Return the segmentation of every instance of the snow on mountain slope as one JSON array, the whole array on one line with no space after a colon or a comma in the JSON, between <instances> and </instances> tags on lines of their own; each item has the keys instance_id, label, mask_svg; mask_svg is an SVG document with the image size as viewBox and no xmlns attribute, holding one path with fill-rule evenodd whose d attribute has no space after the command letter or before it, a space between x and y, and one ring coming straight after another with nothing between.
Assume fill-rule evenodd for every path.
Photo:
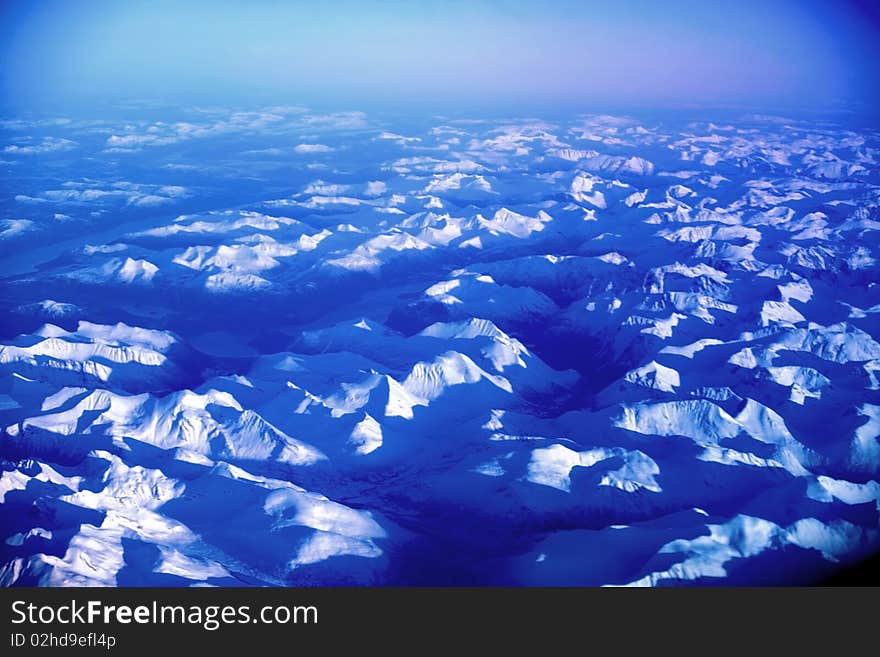
<instances>
[{"instance_id":1,"label":"snow on mountain slope","mask_svg":"<svg viewBox=\"0 0 880 657\"><path fill-rule=\"evenodd\" d=\"M451 351L443 354L430 363L422 362L416 364L403 382L403 387L415 397L429 401L441 396L447 387L468 383L475 383L484 380L505 391L512 392L510 384L504 377L490 374L481 369L468 357L457 352Z\"/></svg>"},{"instance_id":2,"label":"snow on mountain slope","mask_svg":"<svg viewBox=\"0 0 880 657\"><path fill-rule=\"evenodd\" d=\"M606 460L623 459L624 466L607 472L598 485L616 487L628 492L641 488L655 492L660 492L660 488L654 478L659 469L654 461L641 452L637 451L631 452L620 448L608 449L595 449L582 452L576 452L562 445L557 444L550 447L535 449L528 467L528 481L570 492L571 486L570 473L573 467L591 467Z\"/></svg>"},{"instance_id":3,"label":"snow on mountain slope","mask_svg":"<svg viewBox=\"0 0 880 657\"><path fill-rule=\"evenodd\" d=\"M785 528L763 519L739 514L726 524L707 525L708 535L689 540L681 539L668 543L661 548L657 555L685 555L667 569L654 571L640 579L630 582L628 586L655 586L666 580L696 580L707 578L711 581L728 576L728 564L788 545L820 552L826 560L834 561L838 559L842 546L847 545L868 543L876 540L876 532L862 529L845 521L837 521L827 524L813 518L802 519Z\"/></svg>"},{"instance_id":4,"label":"snow on mountain slope","mask_svg":"<svg viewBox=\"0 0 880 657\"><path fill-rule=\"evenodd\" d=\"M539 211L534 219L511 211L506 208L501 208L495 212L491 219L486 219L477 214L478 225L493 234L500 233L519 238L526 238L533 232L543 231L546 223L552 221L552 217L543 211Z\"/></svg>"},{"instance_id":5,"label":"snow on mountain slope","mask_svg":"<svg viewBox=\"0 0 880 657\"><path fill-rule=\"evenodd\" d=\"M127 389L153 385L175 375L176 368L167 355L179 340L169 332L131 327L121 323L111 327L80 321L76 331L68 331L51 324L45 324L31 336L20 336L11 344L0 345L0 367L8 372L29 373L37 377L48 376L54 381L113 383Z\"/></svg>"},{"instance_id":6,"label":"snow on mountain slope","mask_svg":"<svg viewBox=\"0 0 880 657\"><path fill-rule=\"evenodd\" d=\"M24 419L19 423L6 428L7 434L17 441L27 443L38 432L72 437L80 434L99 435L139 440L165 450L181 449L198 454L231 460L269 460L292 464L308 464L324 458L319 451L284 434L250 410L244 410L230 394L211 390L202 395L189 391L176 392L163 398L155 398L149 395L123 396L104 390L96 390L83 397L74 405L61 411Z\"/></svg>"},{"instance_id":7,"label":"snow on mountain slope","mask_svg":"<svg viewBox=\"0 0 880 657\"><path fill-rule=\"evenodd\" d=\"M75 314L80 310L76 305L68 303L55 301L51 299L46 299L42 301L30 304L26 304L18 308L18 311L23 314L41 314L51 318L59 318Z\"/></svg>"},{"instance_id":8,"label":"snow on mountain slope","mask_svg":"<svg viewBox=\"0 0 880 657\"><path fill-rule=\"evenodd\" d=\"M456 271L451 279L439 282L427 288L424 292L425 302L442 304L450 318L463 319L476 316L499 322L551 315L556 311L557 306L550 298L538 291L526 286L514 286L500 285L490 276L467 271Z\"/></svg>"},{"instance_id":9,"label":"snow on mountain slope","mask_svg":"<svg viewBox=\"0 0 880 657\"><path fill-rule=\"evenodd\" d=\"M267 112L170 115L162 119L30 125L35 138L76 140L76 154L60 150L50 166L11 150L8 154L9 194L0 274L0 576L3 585L666 585L816 583L842 565L880 552L880 138L870 130L827 122L732 115L725 122L584 115L554 120L378 117L274 108Z\"/></svg>"},{"instance_id":10,"label":"snow on mountain slope","mask_svg":"<svg viewBox=\"0 0 880 657\"><path fill-rule=\"evenodd\" d=\"M420 335L441 340L471 340L483 338L488 338L489 345L481 349L481 354L490 361L496 371L503 372L506 367L513 365L528 367L523 357L531 357L528 351L520 341L507 335L489 320L471 319L462 322L448 323L435 323L422 330Z\"/></svg>"},{"instance_id":11,"label":"snow on mountain slope","mask_svg":"<svg viewBox=\"0 0 880 657\"><path fill-rule=\"evenodd\" d=\"M390 376L372 373L359 383L342 384L340 392L325 399L324 404L331 408L334 415L343 415L365 409L377 416L399 416L410 420L413 416L413 408L418 405L425 406L427 400L412 394L407 388Z\"/></svg>"},{"instance_id":12,"label":"snow on mountain slope","mask_svg":"<svg viewBox=\"0 0 880 657\"><path fill-rule=\"evenodd\" d=\"M677 371L671 368L661 365L654 361L652 361L646 365L628 372L624 378L627 381L644 387L653 388L666 392L672 392L681 385L680 381L680 377Z\"/></svg>"},{"instance_id":13,"label":"snow on mountain slope","mask_svg":"<svg viewBox=\"0 0 880 657\"><path fill-rule=\"evenodd\" d=\"M374 560L383 554L377 543L388 535L369 513L355 510L284 481L255 476L228 463L205 468L182 479L169 477L159 469L127 466L118 456L99 450L90 456L96 470L89 481L75 481L50 471L24 477L47 481L60 490L49 507L82 509L80 520L92 520L72 528L73 534L61 552L54 536L41 538L46 551L16 558L6 564L0 576L4 584L106 586L154 583L185 585L200 582L228 584L244 577L254 582L279 585L310 581L316 568L332 557L354 555ZM130 560L156 553L148 562L153 570L131 573ZM251 556L248 563L241 562L234 554L246 545ZM360 570L361 583L369 583L371 566L365 564ZM204 508L204 499L226 499L225 505Z\"/></svg>"},{"instance_id":14,"label":"snow on mountain slope","mask_svg":"<svg viewBox=\"0 0 880 657\"><path fill-rule=\"evenodd\" d=\"M332 266L351 271L357 271L361 270L374 271L380 268L384 263L382 256L388 253L394 254L411 250L419 251L432 248L431 245L416 237L404 232L394 230L394 231L371 238L346 255L336 258L327 259L326 264Z\"/></svg>"},{"instance_id":15,"label":"snow on mountain slope","mask_svg":"<svg viewBox=\"0 0 880 657\"><path fill-rule=\"evenodd\" d=\"M251 211L236 212L232 211L211 212L202 217L190 215L180 215L172 223L132 234L136 237L155 237L164 238L172 236L192 234L197 235L248 233L256 230L263 231L276 231L283 227L296 226L304 226L300 222L288 217L271 216Z\"/></svg>"}]
</instances>

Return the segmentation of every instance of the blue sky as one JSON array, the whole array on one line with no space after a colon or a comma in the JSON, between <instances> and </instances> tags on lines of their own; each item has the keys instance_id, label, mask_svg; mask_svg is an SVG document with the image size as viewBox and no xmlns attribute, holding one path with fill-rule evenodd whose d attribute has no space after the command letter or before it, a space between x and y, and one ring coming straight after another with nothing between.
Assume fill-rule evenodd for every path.
<instances>
[{"instance_id":1,"label":"blue sky","mask_svg":"<svg viewBox=\"0 0 880 657\"><path fill-rule=\"evenodd\" d=\"M517 2L445 1L236 2L98 1L68 2L11 0L3 3L0 33L0 101L6 108L154 99L166 102L247 104L273 102L372 107L429 104L439 108L505 106L509 111L554 105L588 110L627 107L726 106L828 108L842 105L872 107L877 101L880 54L876 2L741 0L737 2L619 0L615 2L567 1Z\"/></svg>"}]
</instances>

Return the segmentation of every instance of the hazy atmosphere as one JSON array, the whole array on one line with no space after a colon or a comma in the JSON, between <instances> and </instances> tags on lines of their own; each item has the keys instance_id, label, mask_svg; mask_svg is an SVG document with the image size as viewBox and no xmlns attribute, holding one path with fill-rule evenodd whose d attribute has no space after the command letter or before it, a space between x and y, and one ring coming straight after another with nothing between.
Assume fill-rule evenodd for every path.
<instances>
[{"instance_id":1,"label":"hazy atmosphere","mask_svg":"<svg viewBox=\"0 0 880 657\"><path fill-rule=\"evenodd\" d=\"M632 107L741 106L800 109L870 109L877 103L879 53L876 3L772 0L730 2L623 0L619 2L573 1L536 2L498 1L330 2L159 2L3 2L1 28L2 100L6 106L32 109L149 99L174 104L199 103L252 104L286 102L356 106L360 108L463 107L516 113L519 108L585 111Z\"/></svg>"}]
</instances>

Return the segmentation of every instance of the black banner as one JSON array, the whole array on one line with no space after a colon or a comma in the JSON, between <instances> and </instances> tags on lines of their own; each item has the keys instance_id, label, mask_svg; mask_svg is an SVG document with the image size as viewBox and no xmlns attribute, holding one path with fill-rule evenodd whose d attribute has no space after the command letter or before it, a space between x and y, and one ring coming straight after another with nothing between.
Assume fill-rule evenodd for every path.
<instances>
[{"instance_id":1,"label":"black banner","mask_svg":"<svg viewBox=\"0 0 880 657\"><path fill-rule=\"evenodd\" d=\"M395 645L419 654L428 645L467 646L474 637L495 645L521 646L524 640L545 647L570 647L583 655L615 648L629 655L637 648L657 650L696 642L711 650L712 644L756 649L778 642L789 654L800 647L814 651L821 645L839 649L863 638L868 646L874 644L880 588L704 589L555 589L365 588L235 589L12 589L2 589L3 655L37 651L43 654L65 651L123 655L170 650L173 655L187 646L206 650L275 652L281 646L290 655L304 648L343 648L355 645L370 654Z\"/></svg>"}]
</instances>

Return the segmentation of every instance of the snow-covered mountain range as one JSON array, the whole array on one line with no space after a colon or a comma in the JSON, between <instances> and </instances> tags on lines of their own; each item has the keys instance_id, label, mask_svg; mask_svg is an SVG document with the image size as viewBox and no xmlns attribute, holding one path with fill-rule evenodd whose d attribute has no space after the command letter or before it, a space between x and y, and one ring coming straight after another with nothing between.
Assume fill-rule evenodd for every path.
<instances>
[{"instance_id":1,"label":"snow-covered mountain range","mask_svg":"<svg viewBox=\"0 0 880 657\"><path fill-rule=\"evenodd\" d=\"M683 122L589 115L559 121L434 118L419 123L354 113L318 114L299 108L273 108L258 112L201 111L181 119L3 121L2 165L8 173L0 226L0 338L0 581L6 585L308 585L368 584L637 585L812 583L880 550L880 131L764 115ZM36 153L26 147L36 140L65 147Z\"/></svg>"}]
</instances>

